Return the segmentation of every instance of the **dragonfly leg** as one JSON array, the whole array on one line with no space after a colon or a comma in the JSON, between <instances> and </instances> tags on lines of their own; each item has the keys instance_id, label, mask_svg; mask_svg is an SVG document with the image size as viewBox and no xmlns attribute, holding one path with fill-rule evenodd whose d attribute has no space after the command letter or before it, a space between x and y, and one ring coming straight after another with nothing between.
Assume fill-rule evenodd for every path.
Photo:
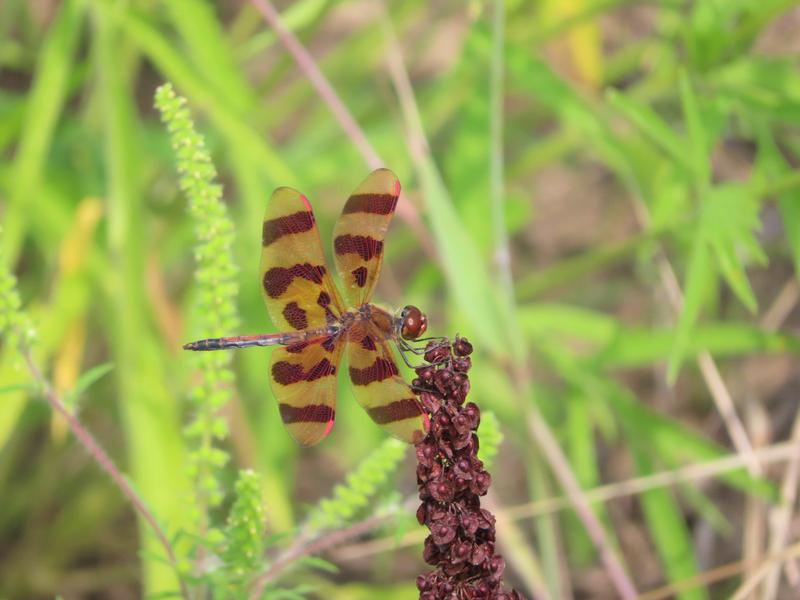
<instances>
[{"instance_id":1,"label":"dragonfly leg","mask_svg":"<svg viewBox=\"0 0 800 600\"><path fill-rule=\"evenodd\" d=\"M424 362L416 366L411 364L406 355L408 353L418 356L423 355L429 351L445 346L449 344L449 339L445 337L437 337L435 338L427 338L427 340L439 340L436 344L423 347L416 347L409 344L406 340L399 338L397 342L400 353L406 365L413 369L425 366L431 365L435 366L441 364L450 359L448 355L434 362ZM425 341L423 340L414 340L417 341Z\"/></svg>"}]
</instances>

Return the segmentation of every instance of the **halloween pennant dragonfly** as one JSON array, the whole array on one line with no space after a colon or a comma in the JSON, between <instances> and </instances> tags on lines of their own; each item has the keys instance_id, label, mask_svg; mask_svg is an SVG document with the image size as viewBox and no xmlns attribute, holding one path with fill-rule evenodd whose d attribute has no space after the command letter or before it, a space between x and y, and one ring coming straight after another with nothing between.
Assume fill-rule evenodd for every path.
<instances>
[{"instance_id":1,"label":"halloween pennant dragonfly","mask_svg":"<svg viewBox=\"0 0 800 600\"><path fill-rule=\"evenodd\" d=\"M370 174L349 197L335 226L333 244L335 265L344 287L345 305L326 265L315 218L308 198L288 186L276 189L269 200L262 228L262 251L260 267L262 294L273 323L284 332L278 333L200 340L184 345L187 350L207 350L278 345L271 355L270 376L272 390L279 404L280 415L290 434L302 445L315 445L329 434L334 424L337 375L345 348L349 362L349 374L356 399L374 421L393 436L410 443L420 442L428 430L429 420L411 388L400 376L389 342L396 344L401 351L415 351L408 342L420 339L427 326L427 318L417 307L407 306L395 316L370 302L383 260L383 240L394 212L400 191L400 184L393 172L379 168Z\"/></svg>"}]
</instances>

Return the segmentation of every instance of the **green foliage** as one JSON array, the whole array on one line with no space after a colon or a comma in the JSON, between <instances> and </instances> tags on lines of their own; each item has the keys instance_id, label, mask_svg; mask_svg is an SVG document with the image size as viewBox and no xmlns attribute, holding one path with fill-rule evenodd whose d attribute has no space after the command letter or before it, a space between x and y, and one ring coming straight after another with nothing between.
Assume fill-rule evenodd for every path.
<instances>
[{"instance_id":1,"label":"green foliage","mask_svg":"<svg viewBox=\"0 0 800 600\"><path fill-rule=\"evenodd\" d=\"M332 498L322 499L308 514L308 526L312 532L341 526L349 522L369 505L370 501L398 467L406 452L408 446L392 438L388 438L377 448L361 461L359 465L346 476L345 483L334 488Z\"/></svg>"},{"instance_id":2,"label":"green foliage","mask_svg":"<svg viewBox=\"0 0 800 600\"><path fill-rule=\"evenodd\" d=\"M229 514L224 532L225 540L221 554L229 579L229 592L236 597L244 594L249 577L258 571L263 562L263 554L265 546L265 517L261 493L261 477L251 470L244 470L239 472L235 487L235 498Z\"/></svg>"},{"instance_id":3,"label":"green foliage","mask_svg":"<svg viewBox=\"0 0 800 600\"><path fill-rule=\"evenodd\" d=\"M494 462L495 457L503 440L503 436L500 423L494 412L490 411L483 411L481 415L481 419L478 430L478 434L480 442L478 457L484 464L487 471L491 472Z\"/></svg>"},{"instance_id":4,"label":"green foliage","mask_svg":"<svg viewBox=\"0 0 800 600\"><path fill-rule=\"evenodd\" d=\"M27 346L33 341L35 334L29 319L23 310L17 287L17 280L6 264L4 257L0 253L0 336L3 340L5 347L9 349L16 349L21 346ZM0 236L3 232L0 227Z\"/></svg>"},{"instance_id":5,"label":"green foliage","mask_svg":"<svg viewBox=\"0 0 800 600\"><path fill-rule=\"evenodd\" d=\"M170 84L165 84L156 91L155 102L168 129L180 177L180 186L188 200L188 208L194 222L196 241L194 256L196 263L195 278L199 291L194 309L198 319L194 329L199 337L219 337L235 330L238 323L235 304L238 287L236 280L237 269L233 261L231 249L234 241L234 228L222 199L222 187L216 183L216 171L206 147L205 140L196 130L184 98L176 95ZM194 421L185 429L192 444L190 473L194 481L198 531L205 536L209 523L208 511L219 505L224 497L218 478L229 458L227 452L213 444L228 436L227 424L218 412L231 400L230 385L234 377L230 368L231 354L223 352L208 352L197 355L202 375L202 383L191 390L190 399L195 409Z\"/></svg>"},{"instance_id":6,"label":"green foliage","mask_svg":"<svg viewBox=\"0 0 800 600\"><path fill-rule=\"evenodd\" d=\"M584 489L730 457L734 450L696 361L710 354L747 430L750 406L768 408L770 443L781 443L795 412L786 363L800 355L795 284L800 268L800 73L789 30L796 0L505 1L505 22L494 28L492 3L469 2L442 12L419 0L386 4L385 14L359 10L359 3L301 0L281 9L285 24L306 46L385 164L399 174L405 192L385 245L385 261L376 300L393 308L411 302L427 310L432 335L464 334L475 343L470 398L482 407L481 449L510 516L562 492L528 427L529 406L536 402ZM336 536L352 522L390 506L398 512L415 491L409 472L390 484L404 449L388 441L351 399L343 376L334 434L316 449L299 449L285 432L268 386L269 349L230 353L183 353L180 343L205 337L271 331L258 286L259 229L268 193L278 185L295 185L311 198L325 249L345 195L369 168L272 28L250 2L68 0L46 3L0 1L0 203L0 458L1 597L106 595L109 579L127 592L156 597L178 590L175 574L143 522L137 530L119 492L96 469L76 468L75 440L36 396L18 348L29 348L44 377L69 405L81 394L80 417L128 476L172 540L194 596L244 596L248 578L308 536ZM620 527L651 543L627 570L655 574L637 588L700 580L696 523L712 523L728 561L742 556L749 536L725 538L725 523L740 523L747 501L774 502L781 466L770 465L763 480L738 467L710 479L636 493L623 523L601 504L592 505L613 547ZM414 588L379 551L403 539L398 517L358 561L341 561L337 577L301 559L268 586L268 598L408 596ZM584 524L568 509L524 523L507 559L536 556L551 596L582 588L600 563ZM496 248L509 235L515 297L500 287ZM403 86L387 24L396 33L414 97ZM331 471L343 473L344 483L305 515L306 501L325 496ZM156 96L168 133L147 100L159 81L173 81L186 100L165 85ZM97 228L81 228L81 206L97 205ZM236 495L237 465L251 465L262 479L242 473ZM397 550L398 561L420 553L417 547ZM669 281L680 289L682 304L667 293ZM491 137L491 123L503 123L502 136ZM524 579L528 598L538 584ZM186 106L203 125L201 137ZM504 437L502 462L494 453Z\"/></svg>"}]
</instances>

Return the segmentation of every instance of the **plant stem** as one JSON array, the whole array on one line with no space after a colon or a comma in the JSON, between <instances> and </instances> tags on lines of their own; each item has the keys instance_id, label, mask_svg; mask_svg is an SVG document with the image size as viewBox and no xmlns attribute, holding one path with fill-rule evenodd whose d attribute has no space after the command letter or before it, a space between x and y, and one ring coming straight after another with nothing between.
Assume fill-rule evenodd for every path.
<instances>
[{"instance_id":1,"label":"plant stem","mask_svg":"<svg viewBox=\"0 0 800 600\"><path fill-rule=\"evenodd\" d=\"M30 372L35 381L41 385L46 399L53 409L62 415L67 422L70 429L98 466L109 475L114 483L139 514L150 527L166 552L169 561L177 573L182 595L186 599L190 598L188 589L180 576L177 558L164 531L158 523L155 516L148 508L145 502L136 492L105 451L72 412L68 410L61 399L43 375L27 350L20 350L23 356Z\"/></svg>"}]
</instances>

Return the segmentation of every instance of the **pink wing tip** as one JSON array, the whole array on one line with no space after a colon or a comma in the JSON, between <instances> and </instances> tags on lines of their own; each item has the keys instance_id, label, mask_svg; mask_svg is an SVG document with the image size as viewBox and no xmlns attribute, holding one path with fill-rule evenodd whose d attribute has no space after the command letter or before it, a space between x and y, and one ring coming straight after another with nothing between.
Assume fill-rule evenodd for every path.
<instances>
[{"instance_id":1,"label":"pink wing tip","mask_svg":"<svg viewBox=\"0 0 800 600\"><path fill-rule=\"evenodd\" d=\"M312 212L312 208L310 203L307 197L306 196L301 194L300 197L301 200L304 204L308 212Z\"/></svg>"},{"instance_id":2,"label":"pink wing tip","mask_svg":"<svg viewBox=\"0 0 800 600\"><path fill-rule=\"evenodd\" d=\"M334 424L334 420L332 418L330 421L329 419L327 426L323 435L323 437L327 437L329 433L330 433L332 429Z\"/></svg>"},{"instance_id":3,"label":"pink wing tip","mask_svg":"<svg viewBox=\"0 0 800 600\"><path fill-rule=\"evenodd\" d=\"M401 191L401 185L399 180L396 180L395 183L395 196L399 196Z\"/></svg>"}]
</instances>

